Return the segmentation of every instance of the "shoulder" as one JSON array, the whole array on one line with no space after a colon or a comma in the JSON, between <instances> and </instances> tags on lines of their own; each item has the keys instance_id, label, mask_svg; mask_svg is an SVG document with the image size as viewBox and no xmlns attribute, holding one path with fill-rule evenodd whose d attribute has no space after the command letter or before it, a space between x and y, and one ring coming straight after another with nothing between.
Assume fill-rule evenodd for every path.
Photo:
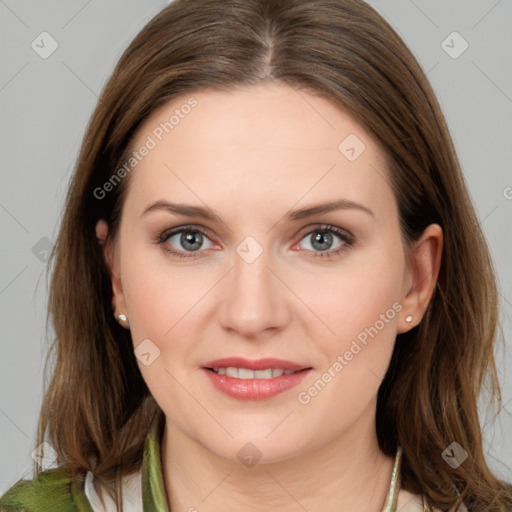
<instances>
[{"instance_id":1,"label":"shoulder","mask_svg":"<svg viewBox=\"0 0 512 512\"><path fill-rule=\"evenodd\" d=\"M0 512L46 512L50 510L65 510L71 512L92 512L92 509L81 487L71 479L69 473L64 467L50 469L37 474L32 480L21 480L8 489L6 493L0 497Z\"/></svg>"}]
</instances>

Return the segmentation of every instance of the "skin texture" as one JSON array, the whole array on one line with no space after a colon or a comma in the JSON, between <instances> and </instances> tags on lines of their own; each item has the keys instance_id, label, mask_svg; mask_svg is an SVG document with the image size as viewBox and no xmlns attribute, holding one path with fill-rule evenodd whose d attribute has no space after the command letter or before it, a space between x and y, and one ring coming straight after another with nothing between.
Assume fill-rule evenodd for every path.
<instances>
[{"instance_id":1,"label":"skin texture","mask_svg":"<svg viewBox=\"0 0 512 512\"><path fill-rule=\"evenodd\" d=\"M118 239L105 245L105 254L111 273L116 311L127 315L135 349L146 338L161 352L149 366L138 364L149 389L168 418L162 445L162 464L169 501L172 511L269 510L381 511L388 490L394 458L384 456L378 448L375 425L376 396L390 360L396 335L420 323L433 291L441 260L442 232L438 225L429 225L407 261L400 233L397 205L390 186L382 149L355 120L325 99L276 83L243 88L233 92L202 91L193 95L199 104L136 165L124 207ZM269 399L242 401L226 396L213 387L200 368L207 361L228 356L282 358L314 368L300 385ZM368 342L307 405L298 401L297 394L307 389L343 355L362 331L374 325L395 304L400 308ZM160 199L211 208L223 222L179 216L158 210L140 217L148 204ZM190 225L206 229L207 237L197 236L198 252L180 244L180 233L164 241L170 249L193 256L184 259L167 254L154 240L166 230ZM348 208L294 221L286 220L284 215L293 210L344 198L362 205L374 213ZM188 100L189 95L160 107L140 127L133 147L140 147L155 128ZM314 245L314 236L323 224L349 231L356 240L350 247L333 232L332 239ZM364 151L352 162L337 147L351 133L366 145ZM235 250L250 235L264 252L249 264ZM253 467L243 464L236 453L250 441L262 455ZM108 230L105 221L97 222L98 240L103 244ZM317 256L342 247L341 253L330 258Z\"/></svg>"}]
</instances>

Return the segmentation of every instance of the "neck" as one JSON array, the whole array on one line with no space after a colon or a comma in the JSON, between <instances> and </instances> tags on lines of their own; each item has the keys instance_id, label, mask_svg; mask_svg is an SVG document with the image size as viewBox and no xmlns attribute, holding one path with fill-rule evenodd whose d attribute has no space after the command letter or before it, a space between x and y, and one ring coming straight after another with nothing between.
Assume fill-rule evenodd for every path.
<instances>
[{"instance_id":1,"label":"neck","mask_svg":"<svg viewBox=\"0 0 512 512\"><path fill-rule=\"evenodd\" d=\"M167 419L162 442L162 465L164 482L171 512L216 512L220 510L227 512L261 512L276 509L287 512L322 510L336 512L351 512L358 510L381 512L385 504L391 480L394 458L386 456L379 450L373 421L360 417L361 423L354 424L350 431L317 449L277 462L247 466L236 460L227 459L214 453L188 436Z\"/></svg>"}]
</instances>

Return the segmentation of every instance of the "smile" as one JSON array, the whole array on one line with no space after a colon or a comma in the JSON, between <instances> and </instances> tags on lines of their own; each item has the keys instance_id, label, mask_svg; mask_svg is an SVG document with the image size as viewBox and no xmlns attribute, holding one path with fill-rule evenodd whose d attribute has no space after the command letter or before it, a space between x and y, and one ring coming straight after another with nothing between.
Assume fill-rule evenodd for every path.
<instances>
[{"instance_id":1,"label":"smile","mask_svg":"<svg viewBox=\"0 0 512 512\"><path fill-rule=\"evenodd\" d=\"M215 368L208 368L212 371L220 375L227 375L225 376L241 379L269 379L282 376L283 375L290 375L296 373L296 370L271 368L260 370L253 370L245 368L227 367L219 367Z\"/></svg>"},{"instance_id":2,"label":"smile","mask_svg":"<svg viewBox=\"0 0 512 512\"><path fill-rule=\"evenodd\" d=\"M297 370L273 368L269 368L261 370L252 370L244 368L230 367L204 367L200 369L214 389L222 393L222 395L241 400L265 400L291 389L301 383L305 377L313 371L312 367Z\"/></svg>"}]
</instances>

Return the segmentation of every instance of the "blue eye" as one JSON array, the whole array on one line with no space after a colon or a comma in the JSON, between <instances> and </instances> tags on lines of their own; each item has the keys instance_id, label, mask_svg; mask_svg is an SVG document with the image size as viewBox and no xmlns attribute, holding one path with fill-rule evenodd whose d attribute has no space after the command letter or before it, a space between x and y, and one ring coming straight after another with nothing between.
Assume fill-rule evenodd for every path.
<instances>
[{"instance_id":1,"label":"blue eye","mask_svg":"<svg viewBox=\"0 0 512 512\"><path fill-rule=\"evenodd\" d=\"M200 251L205 239L209 241L209 239L204 231L198 228L188 227L183 227L170 232L164 232L159 238L158 243L160 243L165 251L179 257L187 258L196 256L192 253ZM173 243L174 247L177 244L181 246L184 250L180 250L176 251L169 248L168 242L173 240L171 239L175 239ZM185 254L188 252L193 254Z\"/></svg>"},{"instance_id":2,"label":"blue eye","mask_svg":"<svg viewBox=\"0 0 512 512\"><path fill-rule=\"evenodd\" d=\"M322 226L318 226L308 232L301 240L310 240L309 244L312 248L307 251L315 253L310 257L331 258L339 255L345 250L354 244L354 237L346 231L333 226L324 225ZM339 241L335 248L332 248L332 245L335 240L336 237Z\"/></svg>"},{"instance_id":3,"label":"blue eye","mask_svg":"<svg viewBox=\"0 0 512 512\"><path fill-rule=\"evenodd\" d=\"M181 258L189 258L198 257L203 250L211 248L213 244L204 230L198 227L190 226L183 226L170 231L168 230L159 235L155 241L168 254ZM332 258L339 255L353 245L355 241L354 237L348 232L334 226L324 225L316 226L305 234L301 239L301 241L309 238L309 244L311 248L305 251L313 254L307 257L317 258ZM210 244L204 247L206 241ZM170 249L177 246L177 250ZM332 248L333 243L337 244Z\"/></svg>"}]
</instances>

